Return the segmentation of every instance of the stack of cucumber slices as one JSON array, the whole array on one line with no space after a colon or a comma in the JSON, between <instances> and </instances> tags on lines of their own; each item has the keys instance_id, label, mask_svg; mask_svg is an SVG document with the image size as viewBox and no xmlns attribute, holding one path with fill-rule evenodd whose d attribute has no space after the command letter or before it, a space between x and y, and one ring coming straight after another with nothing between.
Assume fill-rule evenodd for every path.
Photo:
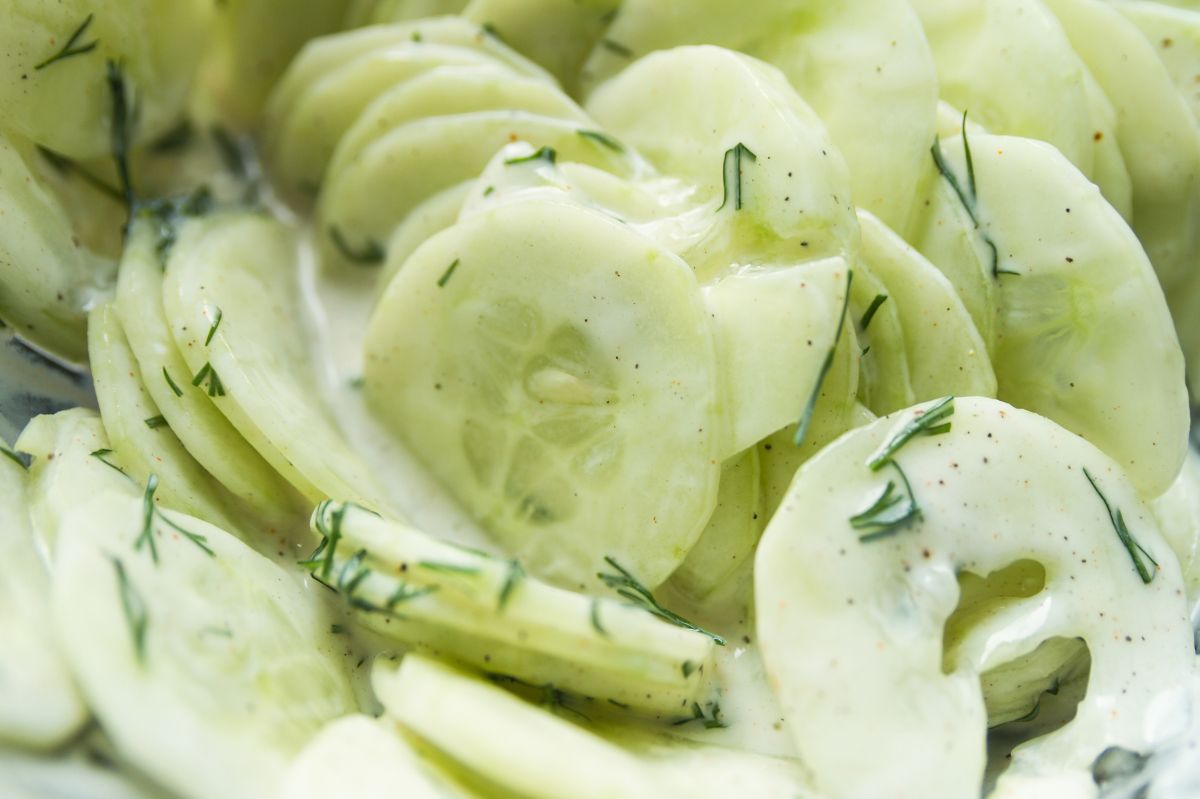
<instances>
[{"instance_id":1,"label":"stack of cucumber slices","mask_svg":"<svg viewBox=\"0 0 1200 799\"><path fill-rule=\"evenodd\" d=\"M334 795L538 799L747 796L786 799L1191 796L1200 774L1187 755L1199 745L1200 459L1189 443L1200 362L1200 7L1189 0L930 0L738 4L708 0L202 0L111 2L0 0L0 422L0 530L11 550L0 584L0 796L310 797Z\"/></svg>"}]
</instances>

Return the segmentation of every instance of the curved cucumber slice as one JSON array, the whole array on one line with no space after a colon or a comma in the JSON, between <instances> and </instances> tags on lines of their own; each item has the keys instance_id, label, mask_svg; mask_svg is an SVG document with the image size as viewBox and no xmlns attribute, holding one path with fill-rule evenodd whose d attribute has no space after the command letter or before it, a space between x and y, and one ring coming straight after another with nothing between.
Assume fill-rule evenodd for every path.
<instances>
[{"instance_id":1,"label":"curved cucumber slice","mask_svg":"<svg viewBox=\"0 0 1200 799\"><path fill-rule=\"evenodd\" d=\"M36 177L30 166L33 148L0 135L0 319L12 327L24 338L72 362L81 363L86 359L86 315L83 310L93 292L111 276L111 264L75 244L70 223L62 204Z\"/></svg>"},{"instance_id":2,"label":"curved cucumber slice","mask_svg":"<svg viewBox=\"0 0 1200 799\"><path fill-rule=\"evenodd\" d=\"M163 262L158 252L161 241L154 221L140 217L131 224L119 273L116 302L122 328L137 359L149 397L192 457L263 520L268 527L278 531L294 525L304 501L227 419L207 395L205 387L191 385L191 371L177 347L164 307Z\"/></svg>"},{"instance_id":3,"label":"curved cucumber slice","mask_svg":"<svg viewBox=\"0 0 1200 799\"><path fill-rule=\"evenodd\" d=\"M693 273L682 261L606 216L568 204L532 200L502 205L470 217L426 242L396 275L377 306L366 337L365 392L370 405L497 540L541 576L570 585L589 584L606 556L613 556L649 586L657 586L677 567L700 533L714 505L718 472L715 367L711 333Z\"/></svg>"},{"instance_id":4,"label":"curved cucumber slice","mask_svg":"<svg viewBox=\"0 0 1200 799\"><path fill-rule=\"evenodd\" d=\"M1116 460L1147 498L1164 491L1180 469L1186 449L1189 418L1181 352L1154 272L1133 232L1090 183L1062 155L1044 143L1012 137L970 137L982 230L996 243L1000 274L996 280L997 340L992 352L1000 398L1045 416L1086 438ZM960 139L941 143L957 175L967 175Z\"/></svg>"},{"instance_id":5,"label":"curved cucumber slice","mask_svg":"<svg viewBox=\"0 0 1200 799\"><path fill-rule=\"evenodd\" d=\"M159 484L158 497L169 507L232 531L242 529L231 514L230 497L223 496L207 472L191 456L177 438L144 387L141 373L118 320L112 302L108 301L93 309L89 318L90 363L105 430L116 460L135 482L145 484L154 474Z\"/></svg>"},{"instance_id":6,"label":"curved cucumber slice","mask_svg":"<svg viewBox=\"0 0 1200 799\"><path fill-rule=\"evenodd\" d=\"M314 394L294 278L295 244L285 227L264 215L234 212L183 222L167 265L163 302L177 345L189 367L189 388L202 385L214 404L274 468L313 502L326 497L349 498L379 509L393 509L366 466L351 449Z\"/></svg>"},{"instance_id":7,"label":"curved cucumber slice","mask_svg":"<svg viewBox=\"0 0 1200 799\"><path fill-rule=\"evenodd\" d=\"M595 598L558 588L526 575L518 562L501 560L446 544L404 525L381 519L353 505L323 503L314 514L314 529L326 537L309 562L316 576L343 596L361 624L384 636L535 685L547 685L657 716L673 718L680 708L708 699L715 642L699 631L669 625L644 610L617 599Z\"/></svg>"},{"instance_id":8,"label":"curved cucumber slice","mask_svg":"<svg viewBox=\"0 0 1200 799\"><path fill-rule=\"evenodd\" d=\"M52 603L55 630L87 699L123 756L164 785L184 796L272 795L289 758L327 721L356 709L337 643L330 637L329 619L320 612L316 597L279 568L224 531L193 518L165 511L151 517L157 561L135 544L146 525L142 498L131 485L125 492L99 491L62 513ZM176 531L202 538L203 548Z\"/></svg>"},{"instance_id":9,"label":"curved cucumber slice","mask_svg":"<svg viewBox=\"0 0 1200 799\"><path fill-rule=\"evenodd\" d=\"M909 410L845 435L801 468L779 511L769 524L756 556L758 628L764 656L800 754L815 774L817 788L834 795L975 796L984 772L986 718L977 675L1027 654L1051 637L1084 638L1092 663L1087 693L1071 723L1016 750L1008 774L1083 773L1104 747L1115 744L1141 751L1154 747L1145 724L1152 694L1188 679L1195 656L1178 565L1135 489L1116 464L1090 444L1043 418L987 398L957 398L947 434L914 437L892 454L894 464L873 472L866 463L915 418ZM958 599L957 571L989 574L1025 559L1044 564L1045 588L962 631L948 660L958 667L944 674L943 629ZM877 501L888 481L919 508L919 517L883 536L853 527L851 520ZM1124 545L1113 523L1118 510L1136 544ZM1138 564L1147 569L1149 582L1139 577Z\"/></svg>"},{"instance_id":10,"label":"curved cucumber slice","mask_svg":"<svg viewBox=\"0 0 1200 799\"><path fill-rule=\"evenodd\" d=\"M0 582L0 637L5 643L0 649L0 742L39 749L50 749L63 744L79 731L89 715L51 633L49 623L49 583L45 564L36 552L26 493L26 475L22 466L8 456L7 447L0 454L0 542L4 544L5 558L3 578Z\"/></svg>"},{"instance_id":11,"label":"curved cucumber slice","mask_svg":"<svg viewBox=\"0 0 1200 799\"><path fill-rule=\"evenodd\" d=\"M385 241L411 210L428 197L459 182L477 176L496 153L509 143L522 139L536 147L552 148L559 158L593 164L620 174L630 174L634 164L629 155L598 147L579 134L579 123L516 111L483 111L423 119L400 126L374 141L338 171L330 173L318 213L319 225L331 235L321 236L323 264L345 264L347 256L332 246L332 231L336 229L352 246Z\"/></svg>"},{"instance_id":12,"label":"curved cucumber slice","mask_svg":"<svg viewBox=\"0 0 1200 799\"><path fill-rule=\"evenodd\" d=\"M720 213L715 222L735 241L717 246L718 252L710 255L721 271L733 260L744 263L771 257L789 262L844 253L852 247L857 232L851 202L848 170L821 122L775 68L744 55L716 47L682 47L645 57L597 90L588 100L587 111L622 141L636 149L662 172L697 183L696 200ZM661 86L673 86L669 95L664 95ZM694 263L703 276L708 271Z\"/></svg>"},{"instance_id":13,"label":"curved cucumber slice","mask_svg":"<svg viewBox=\"0 0 1200 799\"><path fill-rule=\"evenodd\" d=\"M1145 0L1124 0L1116 5L1117 10L1138 27L1149 42L1155 46L1157 55L1163 62L1177 89L1188 103L1195 117L1200 121L1200 87L1195 79L1197 66L1200 62L1200 4L1192 2L1190 7L1173 8L1162 3Z\"/></svg>"},{"instance_id":14,"label":"curved cucumber slice","mask_svg":"<svg viewBox=\"0 0 1200 799\"><path fill-rule=\"evenodd\" d=\"M425 200L408 214L388 240L386 249L387 259L380 274L377 286L381 293L390 284L392 279L411 255L424 241L451 226L456 222L466 200L474 186L474 181L467 180L441 191Z\"/></svg>"},{"instance_id":15,"label":"curved cucumber slice","mask_svg":"<svg viewBox=\"0 0 1200 799\"><path fill-rule=\"evenodd\" d=\"M723 464L715 509L700 537L681 565L671 577L671 584L688 596L702 599L723 585L738 568L751 556L767 520L763 495L758 448L751 447Z\"/></svg>"},{"instance_id":16,"label":"curved cucumber slice","mask_svg":"<svg viewBox=\"0 0 1200 799\"><path fill-rule=\"evenodd\" d=\"M720 454L727 459L799 417L820 378L822 367L835 340L845 304L848 266L844 259L837 257L785 268L767 269L746 269L704 287L703 294L715 334L718 369L728 432L721 444Z\"/></svg>"},{"instance_id":17,"label":"curved cucumber slice","mask_svg":"<svg viewBox=\"0 0 1200 799\"><path fill-rule=\"evenodd\" d=\"M862 238L861 256L873 275L883 283L887 301L898 315L911 384L917 401L925 401L948 395L963 396L996 396L996 380L984 342L949 280L935 267L872 214L860 210L858 214Z\"/></svg>"}]
</instances>

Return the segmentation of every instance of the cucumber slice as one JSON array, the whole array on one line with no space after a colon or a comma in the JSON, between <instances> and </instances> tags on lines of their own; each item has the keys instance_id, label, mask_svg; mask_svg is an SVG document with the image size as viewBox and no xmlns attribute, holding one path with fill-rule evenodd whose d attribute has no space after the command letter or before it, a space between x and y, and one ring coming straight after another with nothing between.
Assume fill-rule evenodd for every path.
<instances>
[{"instance_id":1,"label":"cucumber slice","mask_svg":"<svg viewBox=\"0 0 1200 799\"><path fill-rule=\"evenodd\" d=\"M933 60L917 16L906 2L894 0L810 4L800 9L785 3L742 5L715 0L627 0L585 67L585 74L595 81L608 79L634 59L654 50L685 44L714 44L739 49L779 67L803 98L815 109L851 168L852 193L857 203L882 216L891 225L904 232L922 180L924 163L933 134L938 82Z\"/></svg>"},{"instance_id":2,"label":"cucumber slice","mask_svg":"<svg viewBox=\"0 0 1200 799\"><path fill-rule=\"evenodd\" d=\"M136 87L138 115L136 129L129 132L140 141L153 140L178 122L213 18L213 5L205 0L66 0L49 4L36 0L7 0L3 9L5 23L0 32L0 108L5 108L5 127L70 158L93 158L111 154L113 100L105 64L119 65L129 93ZM77 54L55 60L68 46Z\"/></svg>"},{"instance_id":3,"label":"cucumber slice","mask_svg":"<svg viewBox=\"0 0 1200 799\"><path fill-rule=\"evenodd\" d=\"M845 307L848 265L844 259L836 257L786 268L746 269L705 286L702 293L714 328L719 376L728 432L719 449L722 457L729 458L799 417L820 379L821 371L839 329L839 318Z\"/></svg>"},{"instance_id":4,"label":"cucumber slice","mask_svg":"<svg viewBox=\"0 0 1200 799\"><path fill-rule=\"evenodd\" d=\"M24 338L74 363L82 363L86 358L86 315L83 310L92 293L111 277L113 265L75 244L70 223L60 202L36 177L31 168L33 147L0 134L0 318Z\"/></svg>"},{"instance_id":5,"label":"cucumber slice","mask_svg":"<svg viewBox=\"0 0 1200 799\"><path fill-rule=\"evenodd\" d=\"M467 180L436 193L414 208L397 228L388 241L386 249L387 258L377 284L381 293L391 283L392 279L411 255L426 240L454 224L474 184L473 180Z\"/></svg>"},{"instance_id":6,"label":"cucumber slice","mask_svg":"<svg viewBox=\"0 0 1200 799\"><path fill-rule=\"evenodd\" d=\"M607 555L615 558L652 588L676 568L701 532L714 505L718 472L715 367L711 334L692 270L674 256L604 215L568 204L532 200L502 205L470 217L426 242L396 275L377 306L366 337L365 394L375 413L404 439L418 457L499 542L540 576L569 585L588 585Z\"/></svg>"},{"instance_id":7,"label":"cucumber slice","mask_svg":"<svg viewBox=\"0 0 1200 799\"><path fill-rule=\"evenodd\" d=\"M574 102L555 86L539 79L523 76L493 65L479 66L444 66L435 68L388 90L371 103L340 140L330 166L330 174L340 172L345 164L353 162L371 142L403 124L425 118L489 110L513 110L578 122L586 126L590 119Z\"/></svg>"},{"instance_id":8,"label":"cucumber slice","mask_svg":"<svg viewBox=\"0 0 1200 799\"><path fill-rule=\"evenodd\" d=\"M579 123L516 111L483 111L413 121L377 138L337 172L330 172L318 212L318 225L330 234L321 237L322 262L327 265L346 265L346 254L333 246L332 231L337 229L343 239L358 248L364 242L384 242L412 209L428 197L459 182L476 176L504 145L521 139L537 147L550 147L563 159L586 162L626 176L634 169L630 155L595 146L579 134Z\"/></svg>"},{"instance_id":9,"label":"cucumber slice","mask_svg":"<svg viewBox=\"0 0 1200 799\"><path fill-rule=\"evenodd\" d=\"M115 459L135 482L144 484L155 474L159 487L157 496L167 506L231 531L241 531L231 497L222 494L207 472L188 453L150 398L111 301L107 301L92 310L89 319L90 364L103 423Z\"/></svg>"},{"instance_id":10,"label":"cucumber slice","mask_svg":"<svg viewBox=\"0 0 1200 799\"><path fill-rule=\"evenodd\" d=\"M847 312L851 317L848 323L854 324L861 355L860 360L859 400L875 414L882 415L910 405L915 401L904 344L904 337L896 302L890 302L886 286L874 275L865 259L860 257L856 263Z\"/></svg>"},{"instance_id":11,"label":"cucumber slice","mask_svg":"<svg viewBox=\"0 0 1200 799\"><path fill-rule=\"evenodd\" d=\"M1178 472L1186 452L1189 418L1182 357L1155 274L1133 233L1090 182L1051 146L1018 137L972 136L971 145L982 229L996 244L1001 272L996 280L997 338L992 354L1000 398L1043 415L1091 441L1117 461L1147 498L1164 492ZM947 160L958 175L967 175L960 139L942 141Z\"/></svg>"},{"instance_id":12,"label":"cucumber slice","mask_svg":"<svg viewBox=\"0 0 1200 799\"><path fill-rule=\"evenodd\" d=\"M301 192L307 187L319 187L339 140L355 123L372 102L395 87L441 65L482 66L494 63L487 55L475 49L421 42L407 42L368 51L316 80L288 108L271 107L272 115L267 119L266 153L274 175L291 190Z\"/></svg>"},{"instance_id":13,"label":"cucumber slice","mask_svg":"<svg viewBox=\"0 0 1200 799\"><path fill-rule=\"evenodd\" d=\"M984 774L986 717L977 675L1027 654L1050 637L1084 638L1092 661L1087 694L1069 725L1017 748L1002 782L1012 774L1087 774L1093 759L1110 743L1146 752L1156 744L1146 724L1153 694L1189 680L1194 656L1179 567L1138 494L1116 463L1083 440L1041 417L986 398L957 398L947 434L911 438L893 457L898 465L872 472L866 462L913 420L913 411L902 412L845 435L803 466L760 543L755 564L759 641L801 758L812 769L818 789L831 795L916 797L977 795ZM943 671L943 628L958 599L956 571L989 574L1024 559L1044 565L1046 587L959 634L950 674ZM862 540L849 520L876 501L887 481L913 496L921 517L886 537ZM1121 515L1141 549L1123 545L1106 504ZM1140 578L1136 563L1150 567L1148 584Z\"/></svg>"},{"instance_id":14,"label":"cucumber slice","mask_svg":"<svg viewBox=\"0 0 1200 799\"><path fill-rule=\"evenodd\" d=\"M1118 11L1137 26L1146 38L1155 48L1156 53L1163 63L1177 88L1189 105L1195 118L1200 119L1200 84L1195 80L1197 67L1200 62L1200 5L1193 2L1190 8L1172 8L1160 2L1150 2L1146 0L1123 0L1115 5Z\"/></svg>"},{"instance_id":15,"label":"cucumber slice","mask_svg":"<svg viewBox=\"0 0 1200 799\"><path fill-rule=\"evenodd\" d=\"M467 799L477 795L458 785L451 776L426 757L398 730L388 723L358 713L329 722L289 764L279 795L283 799L326 799L331 796L352 796L358 799L388 799L399 795L409 799Z\"/></svg>"},{"instance_id":16,"label":"cucumber slice","mask_svg":"<svg viewBox=\"0 0 1200 799\"><path fill-rule=\"evenodd\" d=\"M1188 592L1189 600L1194 604L1200 595L1200 453L1190 448L1183 467L1169 489L1152 502L1152 509L1164 535L1179 560Z\"/></svg>"},{"instance_id":17,"label":"cucumber slice","mask_svg":"<svg viewBox=\"0 0 1200 799\"><path fill-rule=\"evenodd\" d=\"M973 0L964 3L947 0L918 0L914 5L930 43L937 66L941 98L970 111L970 116L994 133L1038 139L1052 144L1091 180L1098 180L1095 168L1097 149L1114 145L1116 129L1101 118L1094 118L1086 68L1071 46L1059 22L1041 0ZM1108 197L1110 188L1100 183L1102 192Z\"/></svg>"},{"instance_id":18,"label":"cucumber slice","mask_svg":"<svg viewBox=\"0 0 1200 799\"><path fill-rule=\"evenodd\" d=\"M310 364L294 278L295 243L287 229L269 217L251 212L228 212L182 222L169 258L163 288L163 303L178 348L188 365L191 385L204 386L213 403L275 469L313 502L326 497L346 498L392 513L397 512L313 393Z\"/></svg>"},{"instance_id":19,"label":"cucumber slice","mask_svg":"<svg viewBox=\"0 0 1200 799\"><path fill-rule=\"evenodd\" d=\"M898 315L911 384L917 401L925 401L948 395L963 396L996 396L997 385L985 343L950 282L941 272L871 213L860 210L858 214L862 238L862 259L883 285L888 301Z\"/></svg>"},{"instance_id":20,"label":"cucumber slice","mask_svg":"<svg viewBox=\"0 0 1200 799\"><path fill-rule=\"evenodd\" d=\"M722 586L751 556L767 521L765 510L758 449L752 447L722 464L716 507L699 539L683 562L671 577L671 584L689 597L703 599Z\"/></svg>"},{"instance_id":21,"label":"cucumber slice","mask_svg":"<svg viewBox=\"0 0 1200 799\"><path fill-rule=\"evenodd\" d=\"M700 262L710 259L721 272L733 261L742 264L772 260L793 261L841 254L852 248L858 233L852 210L848 170L821 122L775 68L744 55L713 46L681 47L647 56L597 90L588 100L587 111L622 141L636 149L662 172L696 183L695 201L718 211L718 234L732 240L706 243L706 247L686 258L706 280L711 271ZM661 86L673 87L667 96Z\"/></svg>"},{"instance_id":22,"label":"cucumber slice","mask_svg":"<svg viewBox=\"0 0 1200 799\"><path fill-rule=\"evenodd\" d=\"M63 745L82 728L90 715L50 632L49 617L49 583L45 564L37 553L29 516L24 468L12 457L6 447L0 453L0 536L5 552L4 576L0 583L0 637L5 643L0 649L0 742L34 749L51 749Z\"/></svg>"},{"instance_id":23,"label":"cucumber slice","mask_svg":"<svg viewBox=\"0 0 1200 799\"><path fill-rule=\"evenodd\" d=\"M186 797L272 795L289 760L325 722L356 709L341 650L330 634L329 618L322 613L316 597L281 569L220 529L179 513L159 512L153 533L158 559L134 545L145 525L143 498L131 483L122 491L89 490L85 500L62 510L52 598L54 629L90 705L124 757L168 788ZM203 548L177 530L202 538Z\"/></svg>"},{"instance_id":24,"label":"cucumber slice","mask_svg":"<svg viewBox=\"0 0 1200 799\"><path fill-rule=\"evenodd\" d=\"M322 503L314 516L314 528L326 537L310 561L315 575L344 596L361 624L384 636L535 685L546 685L662 717L707 698L713 671L714 641L698 630L667 625L642 609L614 599L598 599L557 588L525 575L519 562L501 560L446 544L404 525L381 519L353 505Z\"/></svg>"},{"instance_id":25,"label":"cucumber slice","mask_svg":"<svg viewBox=\"0 0 1200 799\"><path fill-rule=\"evenodd\" d=\"M294 527L305 501L214 406L203 387L191 386L191 371L176 345L164 307L163 290L163 264L158 251L162 241L157 223L153 218L139 217L131 224L120 268L116 301L121 324L136 357L149 397L186 449L217 481L254 511L268 529L278 531Z\"/></svg>"}]
</instances>

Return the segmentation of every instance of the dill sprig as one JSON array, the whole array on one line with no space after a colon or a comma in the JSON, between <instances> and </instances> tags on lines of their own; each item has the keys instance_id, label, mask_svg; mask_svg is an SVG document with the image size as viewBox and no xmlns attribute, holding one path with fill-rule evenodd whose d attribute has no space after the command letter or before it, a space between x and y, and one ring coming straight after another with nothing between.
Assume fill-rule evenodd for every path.
<instances>
[{"instance_id":1,"label":"dill sprig","mask_svg":"<svg viewBox=\"0 0 1200 799\"><path fill-rule=\"evenodd\" d=\"M516 587L525 576L525 572L518 560L514 559L508 560L508 566L505 578L498 595L497 606L497 611L503 611Z\"/></svg>"},{"instance_id":2,"label":"dill sprig","mask_svg":"<svg viewBox=\"0 0 1200 799\"><path fill-rule=\"evenodd\" d=\"M223 318L223 312L220 306L216 307L213 315L213 319L205 339L205 346L209 346L219 327Z\"/></svg>"},{"instance_id":3,"label":"dill sprig","mask_svg":"<svg viewBox=\"0 0 1200 799\"><path fill-rule=\"evenodd\" d=\"M506 165L512 165L542 160L554 165L557 160L557 152L553 147L547 146L542 146L530 154L506 159L503 163Z\"/></svg>"},{"instance_id":4,"label":"dill sprig","mask_svg":"<svg viewBox=\"0 0 1200 799\"><path fill-rule=\"evenodd\" d=\"M135 551L140 550L146 544L153 560L157 564L159 559L155 537L155 520L159 521L180 533L209 556L215 558L215 552L208 546L206 537L192 532L170 520L158 509L155 496L159 483L157 475L153 473L149 475L143 497L142 529L134 544Z\"/></svg>"},{"instance_id":5,"label":"dill sprig","mask_svg":"<svg viewBox=\"0 0 1200 799\"><path fill-rule=\"evenodd\" d=\"M124 197L121 190L80 166L71 159L38 144L37 149L39 153L55 171L64 176L76 175L87 184L104 195L118 202L124 202Z\"/></svg>"},{"instance_id":6,"label":"dill sprig","mask_svg":"<svg viewBox=\"0 0 1200 799\"><path fill-rule=\"evenodd\" d=\"M35 71L39 71L55 63L71 57L88 53L96 49L99 43L99 38L83 44L77 44L84 35L94 20L94 13L89 13L85 19L70 36L62 48L56 53L34 66Z\"/></svg>"},{"instance_id":7,"label":"dill sprig","mask_svg":"<svg viewBox=\"0 0 1200 799\"><path fill-rule=\"evenodd\" d=\"M183 397L183 390L171 377L165 366L162 369L162 373L165 380L172 391L177 397Z\"/></svg>"},{"instance_id":8,"label":"dill sprig","mask_svg":"<svg viewBox=\"0 0 1200 799\"><path fill-rule=\"evenodd\" d=\"M867 330L875 314L888 298L887 294L877 294L864 312L860 320L860 327L863 331Z\"/></svg>"},{"instance_id":9,"label":"dill sprig","mask_svg":"<svg viewBox=\"0 0 1200 799\"><path fill-rule=\"evenodd\" d=\"M315 509L310 524L316 532L322 536L322 540L306 560L300 561L300 565L314 570L314 575L326 580L330 579L336 549L342 537L341 526L350 505L344 504L338 506L331 500L324 500Z\"/></svg>"},{"instance_id":10,"label":"dill sprig","mask_svg":"<svg viewBox=\"0 0 1200 799\"><path fill-rule=\"evenodd\" d=\"M224 128L218 125L214 125L210 128L209 132L227 172L237 177L245 178L248 172L245 158L242 149L235 137Z\"/></svg>"},{"instance_id":11,"label":"dill sprig","mask_svg":"<svg viewBox=\"0 0 1200 799\"><path fill-rule=\"evenodd\" d=\"M622 153L626 150L621 143L609 134L599 131L581 129L576 132L582 138L592 141L617 153Z\"/></svg>"},{"instance_id":12,"label":"dill sprig","mask_svg":"<svg viewBox=\"0 0 1200 799\"><path fill-rule=\"evenodd\" d=\"M89 454L110 468L118 472L127 477L128 476L121 467L107 460L107 456L112 454L112 450L108 448L102 448L93 451Z\"/></svg>"},{"instance_id":13,"label":"dill sprig","mask_svg":"<svg viewBox=\"0 0 1200 799\"><path fill-rule=\"evenodd\" d=\"M942 398L922 409L918 409L900 429L868 459L867 464L872 471L878 471L910 440L919 435L936 435L948 432L952 428L948 420L954 413L953 395Z\"/></svg>"},{"instance_id":14,"label":"dill sprig","mask_svg":"<svg viewBox=\"0 0 1200 799\"><path fill-rule=\"evenodd\" d=\"M713 714L710 716L706 715L700 704L693 701L691 708L692 715L686 718L680 719L672 723L672 726L679 726L698 721L702 722L704 727L708 729L725 728L729 726L721 717L721 710L718 702L709 703Z\"/></svg>"},{"instance_id":15,"label":"dill sprig","mask_svg":"<svg viewBox=\"0 0 1200 799\"><path fill-rule=\"evenodd\" d=\"M798 447L803 443L811 423L814 411L825 379L832 366L837 347L841 336L849 304L853 274L852 270L847 270L845 294L838 320L833 341L823 361L813 388L802 412L793 439L793 444Z\"/></svg>"},{"instance_id":16,"label":"dill sprig","mask_svg":"<svg viewBox=\"0 0 1200 799\"><path fill-rule=\"evenodd\" d=\"M722 168L723 176L723 199L718 211L724 208L730 199L730 186L733 185L734 209L739 211L743 207L742 192L742 158L746 157L753 162L757 160L756 154L740 142L724 152ZM731 172L734 179L730 180Z\"/></svg>"},{"instance_id":17,"label":"dill sprig","mask_svg":"<svg viewBox=\"0 0 1200 799\"><path fill-rule=\"evenodd\" d=\"M132 211L135 201L135 194L131 179L128 157L133 130L134 118L134 109L127 92L127 85L122 65L110 59L106 63L106 82L109 89L111 105L111 153L116 166L120 191L127 208Z\"/></svg>"},{"instance_id":18,"label":"dill sprig","mask_svg":"<svg viewBox=\"0 0 1200 799\"><path fill-rule=\"evenodd\" d=\"M1126 524L1121 510L1113 508L1089 471L1084 467L1083 472L1089 483L1102 502L1119 539L1127 551L1143 583L1148 585L1153 579L1159 563L1150 554L1133 536ZM1153 572L1142 560L1142 555L1156 568Z\"/></svg>"},{"instance_id":19,"label":"dill sprig","mask_svg":"<svg viewBox=\"0 0 1200 799\"><path fill-rule=\"evenodd\" d=\"M206 389L209 397L219 397L225 395L225 390L218 374L212 366L210 362L206 362L200 370L192 379L192 385L198 387L203 383L207 382Z\"/></svg>"},{"instance_id":20,"label":"dill sprig","mask_svg":"<svg viewBox=\"0 0 1200 799\"><path fill-rule=\"evenodd\" d=\"M455 258L437 281L438 288L443 288L448 282L459 265L460 261L460 258Z\"/></svg>"},{"instance_id":21,"label":"dill sprig","mask_svg":"<svg viewBox=\"0 0 1200 799\"><path fill-rule=\"evenodd\" d=\"M649 590L611 556L605 556L604 561L617 571L617 574L600 572L596 575L608 587L634 605L676 626L697 632L710 638L718 645L723 646L727 643L724 638L695 624L661 605Z\"/></svg>"},{"instance_id":22,"label":"dill sprig","mask_svg":"<svg viewBox=\"0 0 1200 799\"><path fill-rule=\"evenodd\" d=\"M431 571L443 573L470 575L474 575L479 573L479 567L475 566L437 561L423 561L418 562L416 565L421 568Z\"/></svg>"},{"instance_id":23,"label":"dill sprig","mask_svg":"<svg viewBox=\"0 0 1200 799\"><path fill-rule=\"evenodd\" d=\"M156 416L147 418L143 420L146 426L151 430L167 425L167 420L161 414Z\"/></svg>"},{"instance_id":24,"label":"dill sprig","mask_svg":"<svg viewBox=\"0 0 1200 799\"><path fill-rule=\"evenodd\" d=\"M859 539L863 544L893 535L920 517L922 512L917 504L907 477L899 465L893 460L888 460L887 463L895 469L903 486L903 493L898 492L895 482L889 480L883 491L868 508L850 518L851 527L860 531Z\"/></svg>"},{"instance_id":25,"label":"dill sprig","mask_svg":"<svg viewBox=\"0 0 1200 799\"><path fill-rule=\"evenodd\" d=\"M129 628L138 662L145 662L145 643L149 620L147 608L143 598L131 581L120 558L109 556L115 570L122 607Z\"/></svg>"},{"instance_id":26,"label":"dill sprig","mask_svg":"<svg viewBox=\"0 0 1200 799\"><path fill-rule=\"evenodd\" d=\"M331 225L326 229L331 241L344 258L354 264L371 266L382 263L386 256L386 251L378 242L368 239L362 248L355 248L349 243L340 229L335 225Z\"/></svg>"},{"instance_id":27,"label":"dill sprig","mask_svg":"<svg viewBox=\"0 0 1200 799\"><path fill-rule=\"evenodd\" d=\"M599 43L603 48L616 55L626 59L632 59L634 55L633 51L628 47L614 40L607 38L602 38Z\"/></svg>"},{"instance_id":28,"label":"dill sprig","mask_svg":"<svg viewBox=\"0 0 1200 799\"><path fill-rule=\"evenodd\" d=\"M590 604L589 616L591 625L596 632L603 637L608 637L609 633L602 624L600 617L600 612L601 601L597 598L593 598Z\"/></svg>"},{"instance_id":29,"label":"dill sprig","mask_svg":"<svg viewBox=\"0 0 1200 799\"><path fill-rule=\"evenodd\" d=\"M7 447L0 444L0 454L11 460L24 470L27 470L28 466L20 456L15 452Z\"/></svg>"}]
</instances>

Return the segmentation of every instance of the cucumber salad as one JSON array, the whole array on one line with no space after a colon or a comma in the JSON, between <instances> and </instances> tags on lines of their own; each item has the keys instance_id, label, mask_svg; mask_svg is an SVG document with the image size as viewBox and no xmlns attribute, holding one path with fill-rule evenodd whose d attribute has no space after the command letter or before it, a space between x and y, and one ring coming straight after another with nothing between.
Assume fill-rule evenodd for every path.
<instances>
[{"instance_id":1,"label":"cucumber salad","mask_svg":"<svg viewBox=\"0 0 1200 799\"><path fill-rule=\"evenodd\" d=\"M793 0L0 0L0 605L0 797L647 799L1176 799L1200 795L1200 458L1190 432L1200 393L1200 5L1194 0Z\"/></svg>"}]
</instances>

